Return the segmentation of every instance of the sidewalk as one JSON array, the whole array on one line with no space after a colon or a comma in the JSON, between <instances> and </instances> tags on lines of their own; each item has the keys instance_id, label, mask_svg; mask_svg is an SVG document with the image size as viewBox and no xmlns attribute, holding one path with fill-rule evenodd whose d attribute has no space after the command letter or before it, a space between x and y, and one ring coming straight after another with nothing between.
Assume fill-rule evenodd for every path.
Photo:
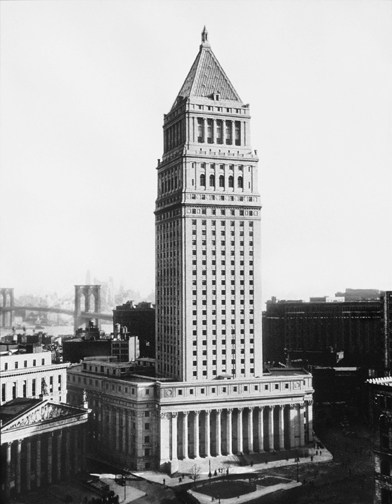
<instances>
[{"instance_id":1,"label":"sidewalk","mask_svg":"<svg viewBox=\"0 0 392 504\"><path fill-rule=\"evenodd\" d=\"M241 457L212 457L208 459L203 458L195 459L189 459L185 461L188 470L170 475L156 471L145 471L138 473L133 473L137 476L149 481L156 483L164 484L169 487L176 486L183 484L188 484L192 481L190 477L189 470L192 466L196 465L200 468L200 472L198 482L209 479L208 476L210 469L212 474L211 480L221 477L228 473L230 475L236 474L240 475L246 473L259 473L277 467L297 464L297 460L298 453L302 450L289 450L278 452L267 452L242 455ZM328 462L333 459L332 454L325 448L321 449L307 448L309 456L299 456L298 464L314 464ZM235 498L235 502L239 503L242 501ZM319 443L318 438L314 442ZM215 477L215 470L217 473Z\"/></svg>"}]
</instances>

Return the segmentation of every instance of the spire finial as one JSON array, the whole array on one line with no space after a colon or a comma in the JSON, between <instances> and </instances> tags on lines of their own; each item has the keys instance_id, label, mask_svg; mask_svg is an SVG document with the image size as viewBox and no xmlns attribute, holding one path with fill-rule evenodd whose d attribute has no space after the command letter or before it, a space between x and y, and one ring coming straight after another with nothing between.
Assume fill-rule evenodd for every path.
<instances>
[{"instance_id":1,"label":"spire finial","mask_svg":"<svg viewBox=\"0 0 392 504\"><path fill-rule=\"evenodd\" d=\"M210 47L209 41L208 40L208 32L206 28L206 26L204 26L202 33L202 40L201 47Z\"/></svg>"}]
</instances>

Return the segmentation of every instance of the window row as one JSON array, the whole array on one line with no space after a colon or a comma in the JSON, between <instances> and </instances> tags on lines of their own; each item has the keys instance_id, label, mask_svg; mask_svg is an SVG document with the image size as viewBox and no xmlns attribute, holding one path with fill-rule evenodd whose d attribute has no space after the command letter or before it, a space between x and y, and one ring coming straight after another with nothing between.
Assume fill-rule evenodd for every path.
<instances>
[{"instance_id":1,"label":"window row","mask_svg":"<svg viewBox=\"0 0 392 504\"><path fill-rule=\"evenodd\" d=\"M218 187L224 188L225 186L225 179L224 175L220 175L218 179ZM205 187L206 185L206 175L201 173L199 183L201 187ZM243 189L243 177L238 175L237 179L237 183L236 187L240 189ZM211 174L209 177L208 181L209 183L209 187L215 187L215 175ZM234 178L231 174L228 178L228 182L227 183L229 188L234 188Z\"/></svg>"},{"instance_id":2,"label":"window row","mask_svg":"<svg viewBox=\"0 0 392 504\"><path fill-rule=\"evenodd\" d=\"M215 143L219 145L223 144L240 146L242 144L241 139L241 121L222 120L218 119L217 120L211 119L197 118L197 143L206 143L211 144Z\"/></svg>"}]
</instances>

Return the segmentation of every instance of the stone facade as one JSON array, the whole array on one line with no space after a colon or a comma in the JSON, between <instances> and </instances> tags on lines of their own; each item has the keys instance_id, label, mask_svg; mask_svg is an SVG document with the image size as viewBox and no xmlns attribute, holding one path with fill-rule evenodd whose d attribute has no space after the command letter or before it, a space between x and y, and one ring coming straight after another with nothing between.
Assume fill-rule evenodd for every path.
<instances>
[{"instance_id":1,"label":"stone facade","mask_svg":"<svg viewBox=\"0 0 392 504\"><path fill-rule=\"evenodd\" d=\"M66 402L66 370L69 364L52 364L51 359L51 352L43 351L44 352L24 353L20 353L4 352L0 359L1 399L0 405L10 401L16 398L39 398L42 394L54 401L62 402Z\"/></svg>"},{"instance_id":2,"label":"stone facade","mask_svg":"<svg viewBox=\"0 0 392 504\"><path fill-rule=\"evenodd\" d=\"M313 440L313 425L312 376L304 370L272 370L261 378L236 381L227 379L206 381L201 383L165 381L126 373L126 366L97 360L71 366L68 371L68 396L70 404L80 405L85 390L87 391L89 406L92 411L90 426L90 455L108 459L118 465L134 470L157 468L174 472L181 467L181 461L202 457L227 456L237 454L291 449L302 447Z\"/></svg>"},{"instance_id":3,"label":"stone facade","mask_svg":"<svg viewBox=\"0 0 392 504\"><path fill-rule=\"evenodd\" d=\"M43 399L35 399L19 398L11 401L0 408L1 430L1 493L5 501L15 495L33 490L37 490L42 486L66 479L84 469L87 436L86 428L88 417L88 408L77 408Z\"/></svg>"},{"instance_id":4,"label":"stone facade","mask_svg":"<svg viewBox=\"0 0 392 504\"><path fill-rule=\"evenodd\" d=\"M263 370L261 323L261 261L260 196L258 192L258 157L250 144L250 107L243 103L213 53L204 29L199 52L170 112L164 118L164 153L157 166L158 190L156 205L156 375L152 378L134 375L122 365L99 361L70 367L68 373L69 400L78 405L85 388L93 413L92 436L95 440L92 451L132 470L156 468L173 473L185 466L187 460L214 457L231 457L236 454L301 448L313 440L312 376L304 370Z\"/></svg>"}]
</instances>

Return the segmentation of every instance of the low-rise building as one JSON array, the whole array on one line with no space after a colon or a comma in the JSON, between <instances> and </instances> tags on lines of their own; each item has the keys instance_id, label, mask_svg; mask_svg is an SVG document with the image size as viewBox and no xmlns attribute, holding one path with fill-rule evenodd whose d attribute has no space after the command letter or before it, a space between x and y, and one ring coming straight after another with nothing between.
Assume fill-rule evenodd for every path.
<instances>
[{"instance_id":1,"label":"low-rise building","mask_svg":"<svg viewBox=\"0 0 392 504\"><path fill-rule=\"evenodd\" d=\"M374 504L389 504L392 500L392 377L385 377L383 378L375 378L367 380L369 395L369 406L370 420L373 422L375 446L374 450L375 470L375 491Z\"/></svg>"},{"instance_id":2,"label":"low-rise building","mask_svg":"<svg viewBox=\"0 0 392 504\"><path fill-rule=\"evenodd\" d=\"M17 398L33 398L37 399L43 394L51 400L58 402L66 402L66 370L69 364L52 364L52 357L50 351L41 351L28 353L25 348L15 348L1 353L0 366L1 396L0 406L1 405Z\"/></svg>"},{"instance_id":3,"label":"low-rise building","mask_svg":"<svg viewBox=\"0 0 392 504\"><path fill-rule=\"evenodd\" d=\"M136 305L131 300L121 305L117 306L113 311L113 317L114 333L117 335L137 336L139 338L140 352L140 357L146 357L155 358L155 308L152 303L142 302Z\"/></svg>"}]
</instances>

